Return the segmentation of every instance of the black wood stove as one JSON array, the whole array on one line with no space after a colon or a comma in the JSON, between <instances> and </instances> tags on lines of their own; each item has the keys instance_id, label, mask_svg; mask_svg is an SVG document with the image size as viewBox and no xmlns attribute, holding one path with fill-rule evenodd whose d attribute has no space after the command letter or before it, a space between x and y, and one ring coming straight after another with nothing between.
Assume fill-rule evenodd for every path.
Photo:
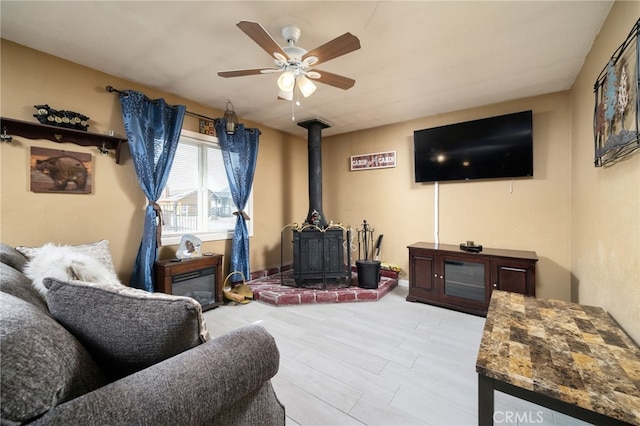
<instances>
[{"instance_id":1,"label":"black wood stove","mask_svg":"<svg viewBox=\"0 0 640 426\"><path fill-rule=\"evenodd\" d=\"M327 223L322 206L322 169L321 146L321 130L331 126L318 118L298 123L298 125L308 130L309 209L304 225L293 230L293 262L294 280L297 287L315 285L319 282L325 284L329 281L346 281L350 276L349 266L345 265L343 244L346 228Z\"/></svg>"}]
</instances>

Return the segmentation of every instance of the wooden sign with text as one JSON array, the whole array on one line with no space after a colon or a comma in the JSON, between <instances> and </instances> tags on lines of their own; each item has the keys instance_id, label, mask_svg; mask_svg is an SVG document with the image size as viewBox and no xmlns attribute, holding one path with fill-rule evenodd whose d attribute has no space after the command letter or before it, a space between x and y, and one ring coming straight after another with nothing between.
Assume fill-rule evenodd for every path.
<instances>
[{"instance_id":1,"label":"wooden sign with text","mask_svg":"<svg viewBox=\"0 0 640 426\"><path fill-rule=\"evenodd\" d=\"M388 152L371 153L352 156L350 158L350 166L351 170L364 170L396 167L396 151L386 151Z\"/></svg>"}]
</instances>

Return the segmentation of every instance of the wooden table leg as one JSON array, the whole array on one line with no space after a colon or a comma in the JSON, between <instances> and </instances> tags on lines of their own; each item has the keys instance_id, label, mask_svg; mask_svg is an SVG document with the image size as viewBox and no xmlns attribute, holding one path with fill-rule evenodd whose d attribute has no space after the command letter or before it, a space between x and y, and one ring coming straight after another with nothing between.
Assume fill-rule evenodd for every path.
<instances>
[{"instance_id":1,"label":"wooden table leg","mask_svg":"<svg viewBox=\"0 0 640 426\"><path fill-rule=\"evenodd\" d=\"M478 374L478 426L493 426L494 404L494 380L481 374Z\"/></svg>"}]
</instances>

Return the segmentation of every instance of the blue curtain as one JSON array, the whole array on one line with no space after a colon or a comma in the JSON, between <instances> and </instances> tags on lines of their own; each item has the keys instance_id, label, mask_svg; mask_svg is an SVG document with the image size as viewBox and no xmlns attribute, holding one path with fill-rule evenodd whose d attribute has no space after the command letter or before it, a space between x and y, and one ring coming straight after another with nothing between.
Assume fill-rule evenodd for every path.
<instances>
[{"instance_id":1,"label":"blue curtain","mask_svg":"<svg viewBox=\"0 0 640 426\"><path fill-rule=\"evenodd\" d=\"M250 276L249 255L249 234L246 221L250 219L244 210L251 190L257 159L260 131L256 129L246 129L243 124L236 125L235 133L231 135L226 133L226 119L215 119L214 125L222 153L227 176L233 201L238 211L233 213L237 216L232 246L230 265L231 271L241 271L248 280Z\"/></svg>"},{"instance_id":2,"label":"blue curtain","mask_svg":"<svg viewBox=\"0 0 640 426\"><path fill-rule=\"evenodd\" d=\"M162 219L161 210L157 202L166 184L176 152L186 108L182 105L170 106L162 99L151 100L141 93L128 90L122 92L119 97L126 131L137 177L141 187L149 202L145 214L143 234L130 282L130 286L152 292L154 291L153 264L157 260L158 248L161 244Z\"/></svg>"}]
</instances>

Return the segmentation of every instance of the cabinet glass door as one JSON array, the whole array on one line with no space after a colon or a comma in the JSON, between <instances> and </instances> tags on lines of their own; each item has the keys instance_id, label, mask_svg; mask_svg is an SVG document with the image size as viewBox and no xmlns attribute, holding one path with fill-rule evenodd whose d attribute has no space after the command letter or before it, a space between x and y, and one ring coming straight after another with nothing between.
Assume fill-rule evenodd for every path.
<instances>
[{"instance_id":1,"label":"cabinet glass door","mask_svg":"<svg viewBox=\"0 0 640 426\"><path fill-rule=\"evenodd\" d=\"M468 299L481 302L485 302L485 264L481 263L444 259L444 285L445 295L450 296Z\"/></svg>"}]
</instances>

